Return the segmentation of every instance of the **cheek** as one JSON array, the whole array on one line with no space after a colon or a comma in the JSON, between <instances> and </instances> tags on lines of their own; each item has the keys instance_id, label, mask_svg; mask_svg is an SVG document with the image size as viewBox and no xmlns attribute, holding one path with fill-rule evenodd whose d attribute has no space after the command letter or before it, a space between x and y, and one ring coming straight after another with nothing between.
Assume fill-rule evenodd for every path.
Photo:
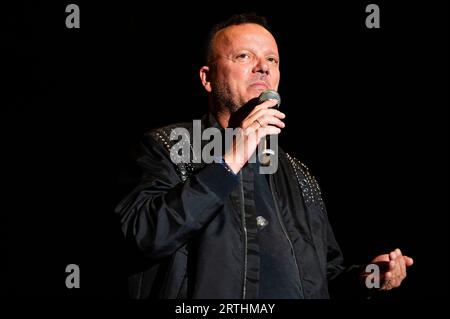
<instances>
[{"instance_id":1,"label":"cheek","mask_svg":"<svg viewBox=\"0 0 450 319\"><path fill-rule=\"evenodd\" d=\"M234 81L235 81L241 91L243 91L247 90L248 86L248 85L254 76L255 76L250 67L246 67L248 68L242 68L238 70L235 71Z\"/></svg>"},{"instance_id":2,"label":"cheek","mask_svg":"<svg viewBox=\"0 0 450 319\"><path fill-rule=\"evenodd\" d=\"M272 73L271 81L273 86L276 88L278 88L279 83L280 79L280 73L278 68L276 71L275 69Z\"/></svg>"},{"instance_id":3,"label":"cheek","mask_svg":"<svg viewBox=\"0 0 450 319\"><path fill-rule=\"evenodd\" d=\"M239 72L242 79L247 80L249 79L253 76L252 67L248 66L247 67L240 69Z\"/></svg>"},{"instance_id":4,"label":"cheek","mask_svg":"<svg viewBox=\"0 0 450 319\"><path fill-rule=\"evenodd\" d=\"M232 68L224 68L222 70L219 75L218 73L218 79L220 82L231 83L235 83L241 81L242 78L244 78L245 74L242 69Z\"/></svg>"},{"instance_id":5,"label":"cheek","mask_svg":"<svg viewBox=\"0 0 450 319\"><path fill-rule=\"evenodd\" d=\"M228 73L227 80L230 86L234 87L234 89L240 90L244 89L249 78L249 73L247 70L243 69L233 69Z\"/></svg>"}]
</instances>

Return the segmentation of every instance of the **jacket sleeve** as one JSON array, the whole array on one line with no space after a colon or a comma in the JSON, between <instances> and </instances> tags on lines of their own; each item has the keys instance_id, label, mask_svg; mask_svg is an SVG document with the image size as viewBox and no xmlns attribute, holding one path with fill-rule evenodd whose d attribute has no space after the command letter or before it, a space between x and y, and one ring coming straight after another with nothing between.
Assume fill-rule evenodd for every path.
<instances>
[{"instance_id":1,"label":"jacket sleeve","mask_svg":"<svg viewBox=\"0 0 450 319\"><path fill-rule=\"evenodd\" d=\"M357 299L367 297L367 292L361 282L360 279L361 265L351 265L347 266L344 264L344 260L342 252L335 238L334 233L327 217L327 276L329 283L329 291L331 298L344 299ZM327 216L325 207L325 216Z\"/></svg>"},{"instance_id":2,"label":"jacket sleeve","mask_svg":"<svg viewBox=\"0 0 450 319\"><path fill-rule=\"evenodd\" d=\"M169 152L149 135L146 135L140 145L137 163L142 172L141 178L136 188L117 205L116 212L120 217L123 231L127 240L132 240L144 257L154 259L166 257L172 254L183 245L207 224L216 215L224 200L238 183L237 177L232 173L226 170L223 165L215 163L209 164L191 176L183 183L178 176L175 164L171 161Z\"/></svg>"},{"instance_id":3,"label":"jacket sleeve","mask_svg":"<svg viewBox=\"0 0 450 319\"><path fill-rule=\"evenodd\" d=\"M329 283L329 293L332 298L358 298L365 297L365 291L360 281L360 276L361 266L357 265L345 265L343 254L335 237L333 229L329 220L325 203L323 201L319 185L316 179L311 175L313 182L316 186L319 195L322 202L322 212L325 219L326 253L326 265L327 279Z\"/></svg>"},{"instance_id":4,"label":"jacket sleeve","mask_svg":"<svg viewBox=\"0 0 450 319\"><path fill-rule=\"evenodd\" d=\"M326 237L327 243L326 241L327 249L327 279L332 280L338 276L339 274L343 272L345 268L344 264L344 260L342 252L335 237L332 227L329 221L325 206L324 205L323 212L326 219Z\"/></svg>"}]
</instances>

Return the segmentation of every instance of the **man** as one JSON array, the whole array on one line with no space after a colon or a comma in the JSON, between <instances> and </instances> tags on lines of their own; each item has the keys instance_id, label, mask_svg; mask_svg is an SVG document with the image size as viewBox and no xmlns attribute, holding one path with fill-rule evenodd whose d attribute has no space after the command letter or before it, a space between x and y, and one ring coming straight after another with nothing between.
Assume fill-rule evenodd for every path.
<instances>
[{"instance_id":1,"label":"man","mask_svg":"<svg viewBox=\"0 0 450 319\"><path fill-rule=\"evenodd\" d=\"M224 149L223 155L213 163L203 161L173 162L173 146L185 143L188 150L194 150L191 139L171 140L172 131L181 129L190 138L194 130L192 123L177 124L151 131L143 139L141 152L138 162L142 170L141 183L117 207L125 236L133 245L141 259L140 266L130 280L131 295L138 298L329 298L328 282L347 281L364 288L364 278L359 267L344 268L341 252L332 231L317 183L304 165L277 148L278 167L272 174L260 174L260 161L250 161L260 142L269 135L276 136L284 127L284 114L274 107L278 101L270 99L261 103L254 100L265 90L277 90L280 78L278 49L275 39L269 31L263 18L253 15L238 15L213 29L208 43L206 64L200 70L201 83L208 93L209 113L202 121L202 129L214 127L223 132L225 128L238 127L237 133L229 146ZM376 257L372 263L387 263L387 267L381 270L381 291L399 286L406 275L406 268L414 262L397 249L387 254Z\"/></svg>"}]
</instances>

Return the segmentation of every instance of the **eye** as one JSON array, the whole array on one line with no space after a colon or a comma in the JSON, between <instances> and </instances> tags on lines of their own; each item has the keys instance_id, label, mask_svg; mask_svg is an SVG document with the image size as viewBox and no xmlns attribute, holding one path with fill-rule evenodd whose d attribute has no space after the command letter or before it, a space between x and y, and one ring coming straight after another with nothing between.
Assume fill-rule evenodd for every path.
<instances>
[{"instance_id":1,"label":"eye","mask_svg":"<svg viewBox=\"0 0 450 319\"><path fill-rule=\"evenodd\" d=\"M269 57L267 57L267 61L271 64L277 64L279 63L279 59L277 57L271 56Z\"/></svg>"},{"instance_id":2,"label":"eye","mask_svg":"<svg viewBox=\"0 0 450 319\"><path fill-rule=\"evenodd\" d=\"M237 61L244 62L250 61L252 59L252 55L250 53L246 52L240 52L242 53L238 53L235 58Z\"/></svg>"}]
</instances>

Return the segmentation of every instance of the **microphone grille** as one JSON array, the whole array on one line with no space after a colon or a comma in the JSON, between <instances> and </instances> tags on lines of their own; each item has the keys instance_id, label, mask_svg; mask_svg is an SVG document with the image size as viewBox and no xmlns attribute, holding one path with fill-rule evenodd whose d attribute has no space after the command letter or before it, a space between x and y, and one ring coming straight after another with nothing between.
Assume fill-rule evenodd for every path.
<instances>
[{"instance_id":1,"label":"microphone grille","mask_svg":"<svg viewBox=\"0 0 450 319\"><path fill-rule=\"evenodd\" d=\"M258 99L258 102L261 103L271 99L274 99L278 101L277 106L278 107L279 107L281 103L281 99L279 94L277 91L273 90L264 90L260 95Z\"/></svg>"}]
</instances>

